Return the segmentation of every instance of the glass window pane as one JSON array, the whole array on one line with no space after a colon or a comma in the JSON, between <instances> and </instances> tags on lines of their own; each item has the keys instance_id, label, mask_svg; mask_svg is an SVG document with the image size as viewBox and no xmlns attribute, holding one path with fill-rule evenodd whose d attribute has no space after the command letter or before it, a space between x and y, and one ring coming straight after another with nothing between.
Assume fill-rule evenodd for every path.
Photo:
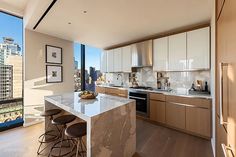
<instances>
[{"instance_id":1,"label":"glass window pane","mask_svg":"<svg viewBox=\"0 0 236 157\"><path fill-rule=\"evenodd\" d=\"M22 58L23 53L22 49L23 45L23 19L7 14L0 12L0 19L1 23L0 32L0 130L4 130L10 127L17 126L23 124L23 115L22 117L23 109L23 86L22 82L23 74L23 56Z\"/></svg>"},{"instance_id":2,"label":"glass window pane","mask_svg":"<svg viewBox=\"0 0 236 157\"><path fill-rule=\"evenodd\" d=\"M80 91L81 91L81 44L77 43L74 43L74 86L75 92Z\"/></svg>"},{"instance_id":3,"label":"glass window pane","mask_svg":"<svg viewBox=\"0 0 236 157\"><path fill-rule=\"evenodd\" d=\"M100 59L102 50L101 49L89 46L86 45L85 48L85 70L86 90L95 91L95 86L97 82L101 80L102 74L100 71Z\"/></svg>"}]
</instances>

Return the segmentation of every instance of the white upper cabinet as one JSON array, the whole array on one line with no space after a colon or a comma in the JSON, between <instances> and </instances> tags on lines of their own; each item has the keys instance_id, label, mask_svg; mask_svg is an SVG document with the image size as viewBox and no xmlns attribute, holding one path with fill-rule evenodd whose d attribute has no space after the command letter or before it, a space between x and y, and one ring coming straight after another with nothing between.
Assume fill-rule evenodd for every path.
<instances>
[{"instance_id":1,"label":"white upper cabinet","mask_svg":"<svg viewBox=\"0 0 236 157\"><path fill-rule=\"evenodd\" d=\"M188 32L187 33L187 56L188 66L188 70L205 69L210 69L210 39L209 34L210 28L208 27L200 29L199 29Z\"/></svg>"},{"instance_id":2,"label":"white upper cabinet","mask_svg":"<svg viewBox=\"0 0 236 157\"><path fill-rule=\"evenodd\" d=\"M108 50L107 53L107 72L114 72L114 55L113 50Z\"/></svg>"},{"instance_id":3,"label":"white upper cabinet","mask_svg":"<svg viewBox=\"0 0 236 157\"><path fill-rule=\"evenodd\" d=\"M100 61L101 71L102 73L106 73L107 71L107 52L105 51L103 51L101 55L101 63Z\"/></svg>"},{"instance_id":4,"label":"white upper cabinet","mask_svg":"<svg viewBox=\"0 0 236 157\"><path fill-rule=\"evenodd\" d=\"M125 72L131 72L132 61L131 46L124 46L126 47L122 47L122 71Z\"/></svg>"},{"instance_id":5,"label":"white upper cabinet","mask_svg":"<svg viewBox=\"0 0 236 157\"><path fill-rule=\"evenodd\" d=\"M153 70L156 71L167 71L168 69L168 37L162 37L164 38L155 39L153 42Z\"/></svg>"},{"instance_id":6,"label":"white upper cabinet","mask_svg":"<svg viewBox=\"0 0 236 157\"><path fill-rule=\"evenodd\" d=\"M117 48L113 50L114 58L114 71L112 72L121 72L122 70L122 49L121 48Z\"/></svg>"},{"instance_id":7,"label":"white upper cabinet","mask_svg":"<svg viewBox=\"0 0 236 157\"><path fill-rule=\"evenodd\" d=\"M186 70L187 66L186 55L186 32L184 33L177 34L175 35L169 36L169 71L181 71Z\"/></svg>"}]
</instances>

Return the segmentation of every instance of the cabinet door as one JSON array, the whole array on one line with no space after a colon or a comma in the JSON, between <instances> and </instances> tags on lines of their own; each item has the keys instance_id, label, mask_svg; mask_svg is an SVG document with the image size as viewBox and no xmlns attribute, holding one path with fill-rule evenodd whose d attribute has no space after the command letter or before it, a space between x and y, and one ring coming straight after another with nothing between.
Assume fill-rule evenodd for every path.
<instances>
[{"instance_id":1,"label":"cabinet door","mask_svg":"<svg viewBox=\"0 0 236 157\"><path fill-rule=\"evenodd\" d=\"M173 103L167 102L166 103L166 123L170 126L181 129L185 129L185 106Z\"/></svg>"},{"instance_id":2,"label":"cabinet door","mask_svg":"<svg viewBox=\"0 0 236 157\"><path fill-rule=\"evenodd\" d=\"M153 43L154 43L153 47L154 53L153 51L154 56L153 61L154 61L153 66L153 70L156 71L164 71L168 70L168 37L164 37L164 38L155 39Z\"/></svg>"},{"instance_id":3,"label":"cabinet door","mask_svg":"<svg viewBox=\"0 0 236 157\"><path fill-rule=\"evenodd\" d=\"M209 26L205 28L199 29L188 32L187 33L187 54L188 68L189 70L204 69L209 69L210 67L210 40L209 36L210 32Z\"/></svg>"},{"instance_id":4,"label":"cabinet door","mask_svg":"<svg viewBox=\"0 0 236 157\"><path fill-rule=\"evenodd\" d=\"M114 59L113 50L108 50L107 53L107 72L114 72Z\"/></svg>"},{"instance_id":5,"label":"cabinet door","mask_svg":"<svg viewBox=\"0 0 236 157\"><path fill-rule=\"evenodd\" d=\"M156 121L161 123L165 123L166 119L165 121L165 102L162 101L150 100L150 119L154 121Z\"/></svg>"},{"instance_id":6,"label":"cabinet door","mask_svg":"<svg viewBox=\"0 0 236 157\"><path fill-rule=\"evenodd\" d=\"M131 50L131 46L126 46L122 48L122 71L125 72L131 72L132 60L131 55L132 57Z\"/></svg>"},{"instance_id":7,"label":"cabinet door","mask_svg":"<svg viewBox=\"0 0 236 157\"><path fill-rule=\"evenodd\" d=\"M106 73L107 71L107 52L105 51L103 51L101 55L101 63L100 61L101 71L102 73Z\"/></svg>"},{"instance_id":8,"label":"cabinet door","mask_svg":"<svg viewBox=\"0 0 236 157\"><path fill-rule=\"evenodd\" d=\"M115 49L113 50L114 58L114 72L121 72L122 70L122 49L120 48Z\"/></svg>"},{"instance_id":9,"label":"cabinet door","mask_svg":"<svg viewBox=\"0 0 236 157\"><path fill-rule=\"evenodd\" d=\"M186 129L191 132L207 137L211 138L211 113L210 109L206 109L197 107L186 107Z\"/></svg>"},{"instance_id":10,"label":"cabinet door","mask_svg":"<svg viewBox=\"0 0 236 157\"><path fill-rule=\"evenodd\" d=\"M187 65L186 56L186 33L180 33L182 34L178 34L170 36L169 37L169 70L172 71L182 71L186 69L186 63Z\"/></svg>"}]
</instances>

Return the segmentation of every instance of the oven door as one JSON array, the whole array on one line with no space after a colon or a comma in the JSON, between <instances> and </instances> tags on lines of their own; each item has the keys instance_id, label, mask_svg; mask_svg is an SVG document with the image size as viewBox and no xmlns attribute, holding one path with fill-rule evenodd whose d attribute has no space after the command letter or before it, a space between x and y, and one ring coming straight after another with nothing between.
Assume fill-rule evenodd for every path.
<instances>
[{"instance_id":1,"label":"oven door","mask_svg":"<svg viewBox=\"0 0 236 157\"><path fill-rule=\"evenodd\" d=\"M149 110L148 99L148 95L147 93L143 93L129 92L129 98L132 99L136 100L136 108L137 114L142 116L149 117Z\"/></svg>"}]
</instances>

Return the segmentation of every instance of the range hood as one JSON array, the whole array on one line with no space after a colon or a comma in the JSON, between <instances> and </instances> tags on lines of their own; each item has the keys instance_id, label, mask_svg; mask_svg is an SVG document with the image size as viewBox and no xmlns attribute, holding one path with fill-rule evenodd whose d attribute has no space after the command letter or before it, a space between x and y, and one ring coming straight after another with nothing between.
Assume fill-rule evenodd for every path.
<instances>
[{"instance_id":1,"label":"range hood","mask_svg":"<svg viewBox=\"0 0 236 157\"><path fill-rule=\"evenodd\" d=\"M152 40L147 40L149 41L146 41L138 43L131 45L132 59L132 67L145 67L152 66L153 59L152 58L153 54L152 47Z\"/></svg>"}]
</instances>

